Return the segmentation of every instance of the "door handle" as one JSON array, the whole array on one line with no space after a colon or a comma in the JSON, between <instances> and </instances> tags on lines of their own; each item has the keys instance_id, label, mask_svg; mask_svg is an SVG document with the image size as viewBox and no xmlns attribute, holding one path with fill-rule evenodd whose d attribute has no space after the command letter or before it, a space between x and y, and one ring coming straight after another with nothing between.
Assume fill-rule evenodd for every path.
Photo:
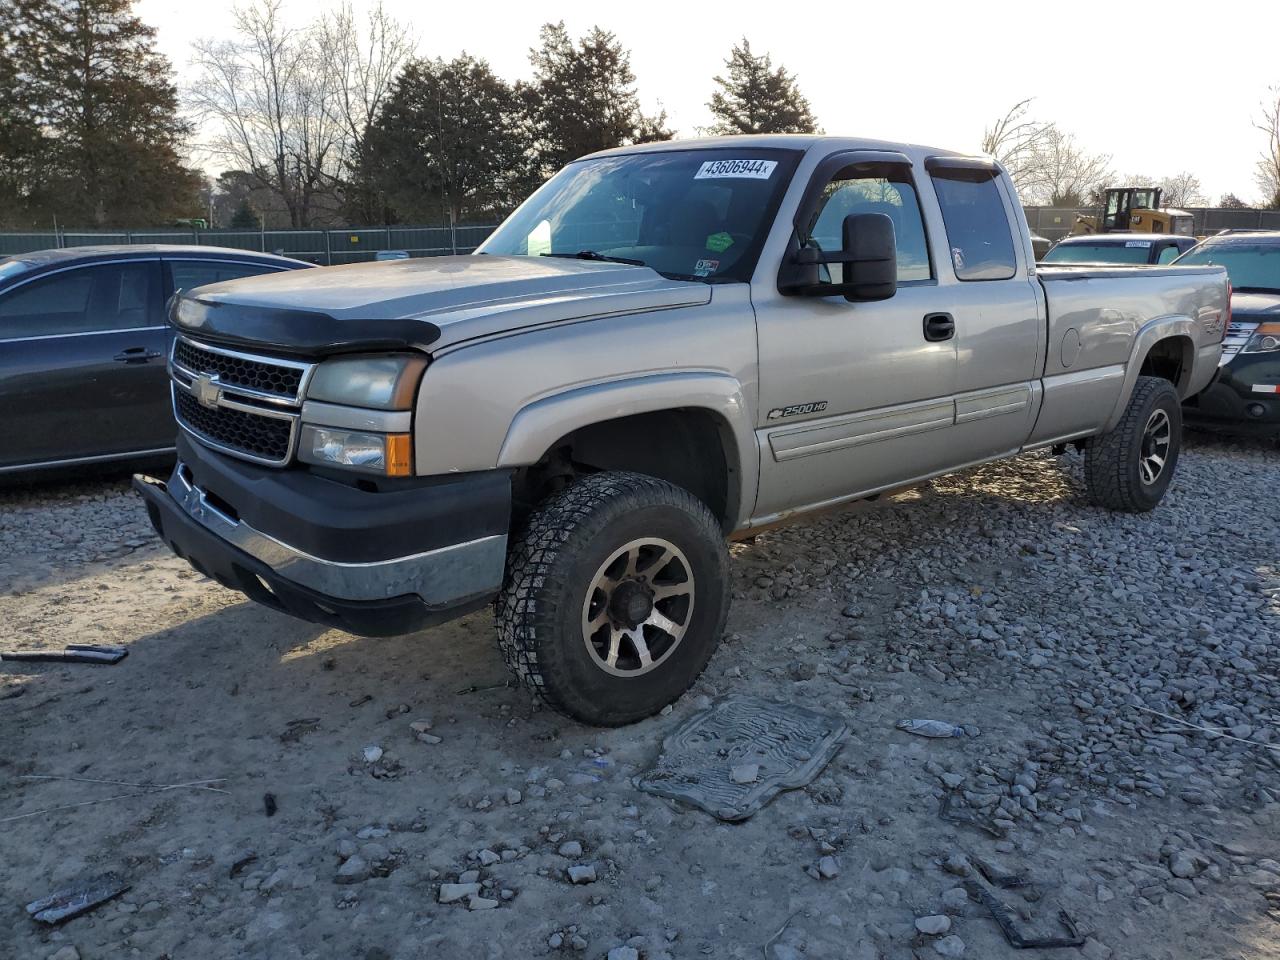
<instances>
[{"instance_id":1,"label":"door handle","mask_svg":"<svg viewBox=\"0 0 1280 960\"><path fill-rule=\"evenodd\" d=\"M161 358L164 354L154 351L150 351L144 347L130 347L112 357L116 361L131 364L140 364Z\"/></svg>"},{"instance_id":2,"label":"door handle","mask_svg":"<svg viewBox=\"0 0 1280 960\"><path fill-rule=\"evenodd\" d=\"M955 322L953 317L950 313L940 312L925 315L923 322L923 329L925 340L932 342L946 341L953 338L955 333Z\"/></svg>"}]
</instances>

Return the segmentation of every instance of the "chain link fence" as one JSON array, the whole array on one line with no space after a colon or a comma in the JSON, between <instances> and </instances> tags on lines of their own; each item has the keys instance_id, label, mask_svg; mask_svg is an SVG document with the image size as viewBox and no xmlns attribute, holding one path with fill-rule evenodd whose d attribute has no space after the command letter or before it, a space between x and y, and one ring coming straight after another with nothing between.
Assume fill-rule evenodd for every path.
<instances>
[{"instance_id":1,"label":"chain link fence","mask_svg":"<svg viewBox=\"0 0 1280 960\"><path fill-rule=\"evenodd\" d=\"M1197 236L1211 235L1226 229L1249 229L1280 230L1280 211L1274 210L1199 207L1195 208L1181 208L1194 217L1193 234ZM1055 241L1067 235L1074 224L1078 215L1101 217L1102 209L1097 207L1062 208L1058 207L1026 206L1024 209L1031 232Z\"/></svg>"},{"instance_id":2,"label":"chain link fence","mask_svg":"<svg viewBox=\"0 0 1280 960\"><path fill-rule=\"evenodd\" d=\"M109 244L189 244L225 247L275 253L323 265L352 263L373 260L379 251L403 251L413 257L471 253L497 226L493 224L446 226L401 226L303 230L153 229L98 231L0 232L0 257L44 249ZM1225 229L1257 229L1280 230L1280 210L1217 208L1186 208L1193 215L1195 236L1210 235ZM1078 215L1101 216L1099 207L1070 208L1025 206L1025 213L1031 231L1055 242L1068 234Z\"/></svg>"},{"instance_id":3,"label":"chain link fence","mask_svg":"<svg viewBox=\"0 0 1280 960\"><path fill-rule=\"evenodd\" d=\"M137 244L180 244L224 247L279 254L323 265L345 264L373 260L380 251L402 251L413 257L471 253L495 228L494 224L447 226L405 226L305 230L151 229L99 231L0 232L0 257L48 249L100 245Z\"/></svg>"}]
</instances>

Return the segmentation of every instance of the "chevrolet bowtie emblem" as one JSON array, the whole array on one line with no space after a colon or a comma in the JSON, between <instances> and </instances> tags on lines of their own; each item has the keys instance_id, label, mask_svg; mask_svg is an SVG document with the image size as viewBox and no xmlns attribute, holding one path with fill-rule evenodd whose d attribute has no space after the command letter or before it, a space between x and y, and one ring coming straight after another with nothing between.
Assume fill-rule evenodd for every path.
<instances>
[{"instance_id":1,"label":"chevrolet bowtie emblem","mask_svg":"<svg viewBox=\"0 0 1280 960\"><path fill-rule=\"evenodd\" d=\"M192 392L201 405L210 408L217 408L222 395L217 375L200 374L193 379L191 386Z\"/></svg>"}]
</instances>

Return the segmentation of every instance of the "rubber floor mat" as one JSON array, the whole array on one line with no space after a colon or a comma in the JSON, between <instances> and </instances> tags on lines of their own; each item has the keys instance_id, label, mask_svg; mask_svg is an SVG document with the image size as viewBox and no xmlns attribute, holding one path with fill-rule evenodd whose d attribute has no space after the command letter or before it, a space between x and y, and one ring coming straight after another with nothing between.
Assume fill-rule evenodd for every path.
<instances>
[{"instance_id":1,"label":"rubber floor mat","mask_svg":"<svg viewBox=\"0 0 1280 960\"><path fill-rule=\"evenodd\" d=\"M780 792L802 787L811 782L837 753L850 732L844 720L790 704L776 703L753 697L729 697L689 719L666 738L654 768L640 777L637 785L644 792L690 803L727 822L743 821L758 812Z\"/></svg>"}]
</instances>

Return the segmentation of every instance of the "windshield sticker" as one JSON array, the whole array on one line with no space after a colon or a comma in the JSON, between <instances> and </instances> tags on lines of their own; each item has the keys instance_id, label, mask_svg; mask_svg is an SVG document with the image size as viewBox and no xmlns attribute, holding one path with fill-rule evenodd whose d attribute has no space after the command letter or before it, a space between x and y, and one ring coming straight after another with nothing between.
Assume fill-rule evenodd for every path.
<instances>
[{"instance_id":1,"label":"windshield sticker","mask_svg":"<svg viewBox=\"0 0 1280 960\"><path fill-rule=\"evenodd\" d=\"M1125 248L1151 248L1152 242L1148 240L1130 240L1125 243Z\"/></svg>"},{"instance_id":2,"label":"windshield sticker","mask_svg":"<svg viewBox=\"0 0 1280 960\"><path fill-rule=\"evenodd\" d=\"M720 232L708 236L705 242L705 248L718 253L722 253L732 246L734 241L731 235L725 232Z\"/></svg>"},{"instance_id":3,"label":"windshield sticker","mask_svg":"<svg viewBox=\"0 0 1280 960\"><path fill-rule=\"evenodd\" d=\"M707 277L719 269L719 261L711 259L700 259L696 262L693 273L696 277Z\"/></svg>"},{"instance_id":4,"label":"windshield sticker","mask_svg":"<svg viewBox=\"0 0 1280 960\"><path fill-rule=\"evenodd\" d=\"M748 179L769 179L777 165L777 160L717 160L704 162L694 176L694 180L727 178Z\"/></svg>"}]
</instances>

